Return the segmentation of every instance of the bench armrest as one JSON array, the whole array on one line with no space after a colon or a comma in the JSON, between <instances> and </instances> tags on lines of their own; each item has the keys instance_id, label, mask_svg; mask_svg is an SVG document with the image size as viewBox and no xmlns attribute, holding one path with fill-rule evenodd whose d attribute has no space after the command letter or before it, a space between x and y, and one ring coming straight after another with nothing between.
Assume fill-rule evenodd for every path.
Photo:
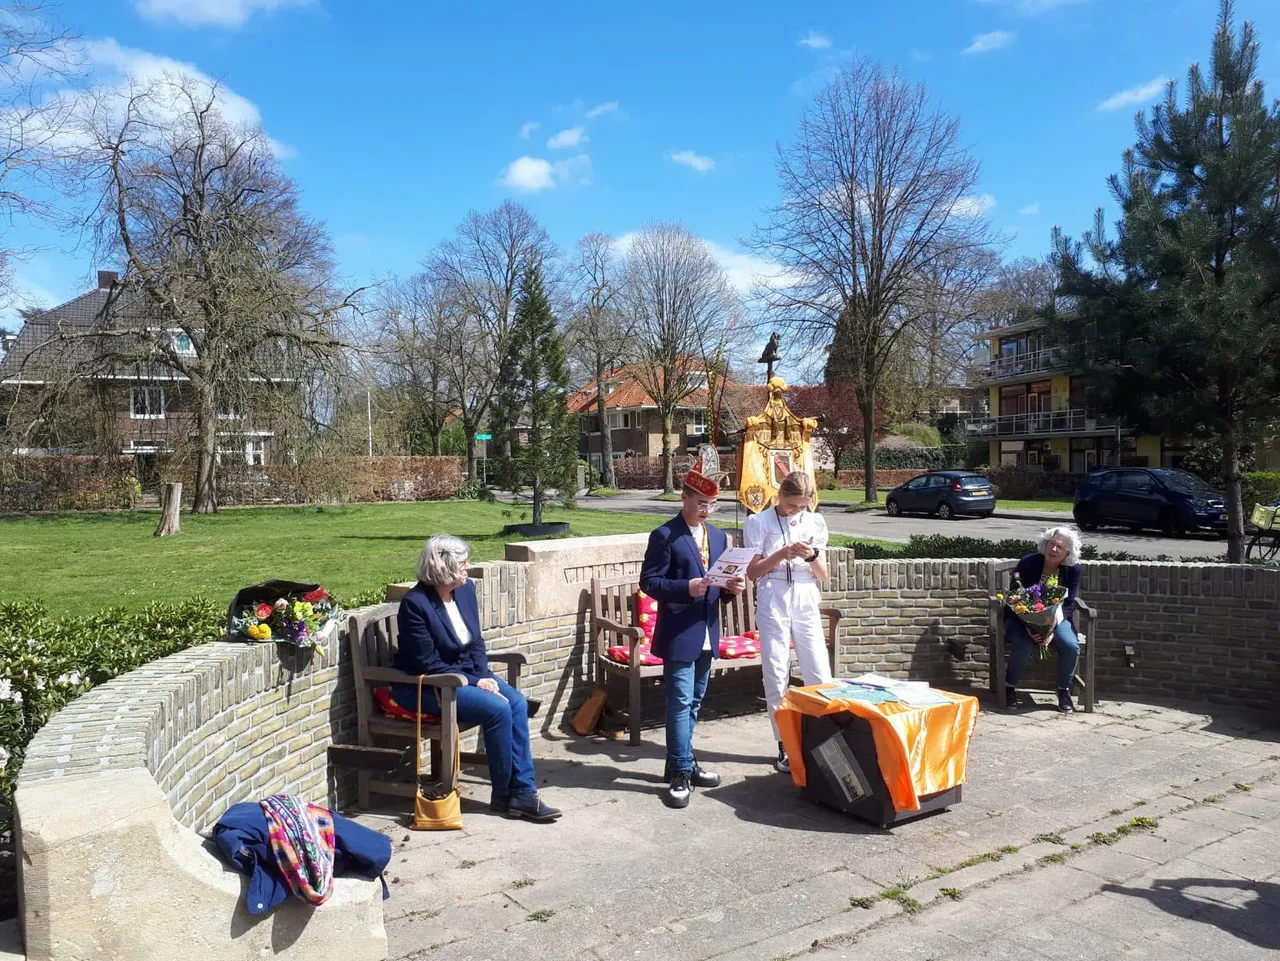
<instances>
[{"instance_id":1,"label":"bench armrest","mask_svg":"<svg viewBox=\"0 0 1280 961\"><path fill-rule=\"evenodd\" d=\"M399 684L414 685L418 683L419 675L414 675L394 669L370 667L362 671L364 681L379 684ZM459 674L448 673L435 675L426 675L423 680L424 686L443 688L451 688L467 686L468 682L465 676Z\"/></svg>"},{"instance_id":2,"label":"bench armrest","mask_svg":"<svg viewBox=\"0 0 1280 961\"><path fill-rule=\"evenodd\" d=\"M1076 604L1076 610L1088 617L1095 617L1097 612L1095 608L1082 599L1077 599Z\"/></svg>"},{"instance_id":3,"label":"bench armrest","mask_svg":"<svg viewBox=\"0 0 1280 961\"><path fill-rule=\"evenodd\" d=\"M638 639L644 636L643 630L635 626L624 625L605 617L597 615L595 619L595 628L598 633L607 631L631 639Z\"/></svg>"},{"instance_id":4,"label":"bench armrest","mask_svg":"<svg viewBox=\"0 0 1280 961\"><path fill-rule=\"evenodd\" d=\"M842 617L841 611L835 608L821 608L819 611L820 616L832 620L838 624Z\"/></svg>"},{"instance_id":5,"label":"bench armrest","mask_svg":"<svg viewBox=\"0 0 1280 961\"><path fill-rule=\"evenodd\" d=\"M490 663L505 664L507 669L507 683L518 690L520 676L523 669L528 663L527 656L519 652L503 652L497 653L487 652L487 657Z\"/></svg>"}]
</instances>

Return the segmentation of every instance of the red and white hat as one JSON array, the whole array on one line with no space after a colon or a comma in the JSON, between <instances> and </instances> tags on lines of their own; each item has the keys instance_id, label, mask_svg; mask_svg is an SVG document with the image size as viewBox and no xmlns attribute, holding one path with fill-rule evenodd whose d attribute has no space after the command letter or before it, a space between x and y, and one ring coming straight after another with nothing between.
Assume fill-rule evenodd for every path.
<instances>
[{"instance_id":1,"label":"red and white hat","mask_svg":"<svg viewBox=\"0 0 1280 961\"><path fill-rule=\"evenodd\" d=\"M703 496L714 497L719 496L719 483L714 479L706 476L695 470L690 470L684 474L683 485L688 488Z\"/></svg>"}]
</instances>

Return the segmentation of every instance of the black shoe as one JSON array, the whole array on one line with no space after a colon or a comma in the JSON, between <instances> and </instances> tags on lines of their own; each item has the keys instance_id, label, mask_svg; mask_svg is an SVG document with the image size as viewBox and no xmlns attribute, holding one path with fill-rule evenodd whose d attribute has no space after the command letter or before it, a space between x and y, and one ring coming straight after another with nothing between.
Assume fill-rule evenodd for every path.
<instances>
[{"instance_id":1,"label":"black shoe","mask_svg":"<svg viewBox=\"0 0 1280 961\"><path fill-rule=\"evenodd\" d=\"M1017 712L1020 706L1016 687L1006 685L1005 690L1005 699L1003 709L1006 712Z\"/></svg>"},{"instance_id":2,"label":"black shoe","mask_svg":"<svg viewBox=\"0 0 1280 961\"><path fill-rule=\"evenodd\" d=\"M537 699L527 699L527 717L531 719L537 716L541 708L542 704L541 700Z\"/></svg>"},{"instance_id":3,"label":"black shoe","mask_svg":"<svg viewBox=\"0 0 1280 961\"><path fill-rule=\"evenodd\" d=\"M690 779L691 783L694 787L705 788L714 788L720 785L721 779L719 774L709 772L702 768L695 758L694 766L690 774Z\"/></svg>"},{"instance_id":4,"label":"black shoe","mask_svg":"<svg viewBox=\"0 0 1280 961\"><path fill-rule=\"evenodd\" d=\"M682 808L687 807L692 791L690 772L681 770L673 775L665 795L665 803L669 806L675 808Z\"/></svg>"},{"instance_id":5,"label":"black shoe","mask_svg":"<svg viewBox=\"0 0 1280 961\"><path fill-rule=\"evenodd\" d=\"M778 755L774 762L774 769L780 773L789 774L791 771L790 761L782 742L778 742Z\"/></svg>"},{"instance_id":6,"label":"black shoe","mask_svg":"<svg viewBox=\"0 0 1280 961\"><path fill-rule=\"evenodd\" d=\"M504 796L492 793L489 807L491 811L505 815L510 807L511 800L509 796Z\"/></svg>"},{"instance_id":7,"label":"black shoe","mask_svg":"<svg viewBox=\"0 0 1280 961\"><path fill-rule=\"evenodd\" d=\"M1073 713L1077 710L1072 700L1071 695L1069 690L1060 689L1057 691L1058 699L1058 711L1065 713Z\"/></svg>"},{"instance_id":8,"label":"black shoe","mask_svg":"<svg viewBox=\"0 0 1280 961\"><path fill-rule=\"evenodd\" d=\"M546 804L535 794L512 797L505 813L506 817L512 819L526 819L538 823L550 823L561 817L563 812Z\"/></svg>"}]
</instances>

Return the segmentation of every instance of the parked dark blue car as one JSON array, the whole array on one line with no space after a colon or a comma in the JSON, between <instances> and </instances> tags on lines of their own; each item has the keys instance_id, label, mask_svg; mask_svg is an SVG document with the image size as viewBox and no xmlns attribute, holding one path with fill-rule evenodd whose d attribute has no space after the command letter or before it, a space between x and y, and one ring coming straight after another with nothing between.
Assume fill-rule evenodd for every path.
<instances>
[{"instance_id":1,"label":"parked dark blue car","mask_svg":"<svg viewBox=\"0 0 1280 961\"><path fill-rule=\"evenodd\" d=\"M946 520L961 515L991 516L995 508L996 500L992 486L986 478L970 471L950 470L925 473L890 491L885 502L888 514L895 517L905 513L925 513Z\"/></svg>"},{"instance_id":2,"label":"parked dark blue car","mask_svg":"<svg viewBox=\"0 0 1280 961\"><path fill-rule=\"evenodd\" d=\"M1170 537L1200 530L1208 530L1225 534L1227 526L1226 498L1195 475L1185 471L1159 468L1114 468L1094 472L1077 491L1073 511L1076 522L1085 531L1104 525L1126 526L1132 530L1158 529Z\"/></svg>"}]
</instances>

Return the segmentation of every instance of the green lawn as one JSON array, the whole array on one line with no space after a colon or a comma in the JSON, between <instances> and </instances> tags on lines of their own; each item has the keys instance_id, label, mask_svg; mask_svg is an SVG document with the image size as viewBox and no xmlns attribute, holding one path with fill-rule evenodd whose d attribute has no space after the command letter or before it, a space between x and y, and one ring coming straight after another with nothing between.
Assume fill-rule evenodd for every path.
<instances>
[{"instance_id":1,"label":"green lawn","mask_svg":"<svg viewBox=\"0 0 1280 961\"><path fill-rule=\"evenodd\" d=\"M997 499L997 513L1001 510L1059 511L1071 512L1074 498L1068 496L1046 495L1032 500ZM835 490L819 490L819 502L859 505L865 503L864 493L861 489L842 488ZM880 504L882 505L887 491L880 491Z\"/></svg>"},{"instance_id":2,"label":"green lawn","mask_svg":"<svg viewBox=\"0 0 1280 961\"><path fill-rule=\"evenodd\" d=\"M451 532L469 540L474 561L502 558L504 541L520 538L498 534L503 525L528 521L528 510L478 502L442 502L321 507L236 509L211 516L182 515L182 533L168 538L153 538L158 513L78 514L0 518L0 537L4 558L0 573L0 601L38 599L67 614L88 614L113 604L135 609L155 600L179 600L198 593L228 603L238 588L273 577L324 584L340 598L412 578L424 539L437 532ZM653 516L597 511L548 509L545 520L571 522L574 534L585 536L649 531L662 520Z\"/></svg>"}]
</instances>

